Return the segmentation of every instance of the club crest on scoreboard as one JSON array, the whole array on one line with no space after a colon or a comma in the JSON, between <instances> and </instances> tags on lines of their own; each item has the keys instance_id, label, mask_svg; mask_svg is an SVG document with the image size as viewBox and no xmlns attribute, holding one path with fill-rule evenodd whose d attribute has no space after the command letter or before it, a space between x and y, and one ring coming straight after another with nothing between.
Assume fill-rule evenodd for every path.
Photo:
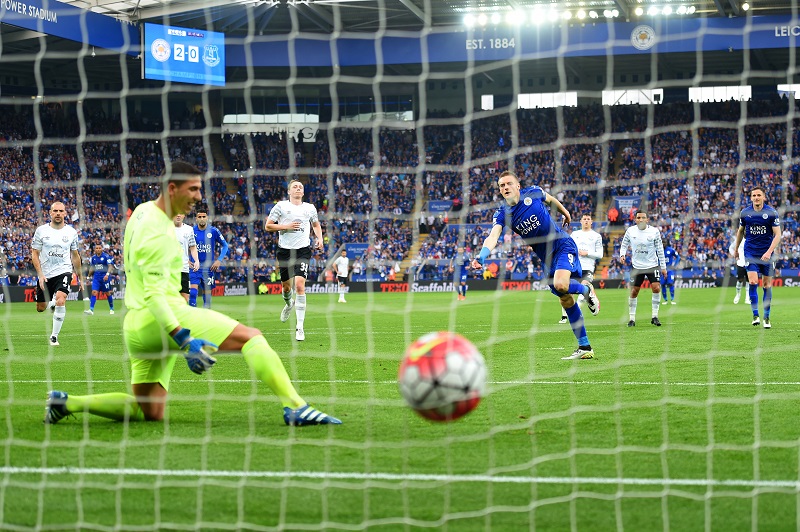
<instances>
[{"instance_id":1,"label":"club crest on scoreboard","mask_svg":"<svg viewBox=\"0 0 800 532\"><path fill-rule=\"evenodd\" d=\"M203 60L206 65L210 67L214 67L218 65L221 61L219 53L219 49L217 45L209 44L210 45L205 45L204 49Z\"/></svg>"},{"instance_id":2,"label":"club crest on scoreboard","mask_svg":"<svg viewBox=\"0 0 800 532\"><path fill-rule=\"evenodd\" d=\"M152 42L151 48L151 52L153 56L156 60L160 62L164 62L168 60L170 56L170 45L166 40L162 39L157 39Z\"/></svg>"},{"instance_id":3,"label":"club crest on scoreboard","mask_svg":"<svg viewBox=\"0 0 800 532\"><path fill-rule=\"evenodd\" d=\"M656 37L655 30L651 27L647 25L639 25L634 28L631 34L631 42L634 47L639 50L648 50L656 43Z\"/></svg>"}]
</instances>

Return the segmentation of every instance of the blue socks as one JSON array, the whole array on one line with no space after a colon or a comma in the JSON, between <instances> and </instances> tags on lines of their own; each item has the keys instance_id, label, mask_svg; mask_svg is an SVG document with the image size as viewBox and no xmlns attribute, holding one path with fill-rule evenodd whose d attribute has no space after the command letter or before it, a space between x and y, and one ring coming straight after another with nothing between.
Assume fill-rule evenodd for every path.
<instances>
[{"instance_id":1,"label":"blue socks","mask_svg":"<svg viewBox=\"0 0 800 532\"><path fill-rule=\"evenodd\" d=\"M772 295L772 288L763 288L764 316L767 320L770 316L770 314Z\"/></svg>"},{"instance_id":2,"label":"blue socks","mask_svg":"<svg viewBox=\"0 0 800 532\"><path fill-rule=\"evenodd\" d=\"M189 295L189 300L188 302L190 306L196 307L197 305L197 296L198 292L197 288L190 288Z\"/></svg>"},{"instance_id":3,"label":"blue socks","mask_svg":"<svg viewBox=\"0 0 800 532\"><path fill-rule=\"evenodd\" d=\"M564 309L568 318L574 334L578 341L579 346L586 346L590 345L584 325L584 320L580 308L578 304L575 304L569 308Z\"/></svg>"},{"instance_id":4,"label":"blue socks","mask_svg":"<svg viewBox=\"0 0 800 532\"><path fill-rule=\"evenodd\" d=\"M751 307L754 317L759 316L758 307L758 284L749 284L748 286L751 303Z\"/></svg>"},{"instance_id":5,"label":"blue socks","mask_svg":"<svg viewBox=\"0 0 800 532\"><path fill-rule=\"evenodd\" d=\"M672 285L667 285L669 286L662 285L662 295L663 293L664 302L668 302L668 291L671 300L674 301L674 286Z\"/></svg>"},{"instance_id":6,"label":"blue socks","mask_svg":"<svg viewBox=\"0 0 800 532\"><path fill-rule=\"evenodd\" d=\"M93 311L95 307L97 299L97 296L92 295L90 298L90 310ZM110 310L114 311L113 304L113 297L111 293L112 292L108 292L108 297L107 297L110 309Z\"/></svg>"},{"instance_id":7,"label":"blue socks","mask_svg":"<svg viewBox=\"0 0 800 532\"><path fill-rule=\"evenodd\" d=\"M587 296L589 292L589 288L585 285L584 285L578 280L574 279L570 279L570 285L569 283L568 293L573 294L578 294L582 295Z\"/></svg>"}]
</instances>

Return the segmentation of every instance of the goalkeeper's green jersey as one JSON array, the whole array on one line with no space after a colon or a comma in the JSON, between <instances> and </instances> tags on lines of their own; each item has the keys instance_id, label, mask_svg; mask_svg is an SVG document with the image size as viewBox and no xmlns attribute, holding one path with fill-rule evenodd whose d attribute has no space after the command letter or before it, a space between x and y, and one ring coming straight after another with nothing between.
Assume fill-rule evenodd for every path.
<instances>
[{"instance_id":1,"label":"goalkeeper's green jersey","mask_svg":"<svg viewBox=\"0 0 800 532\"><path fill-rule=\"evenodd\" d=\"M171 308L186 306L186 300L180 295L181 283L181 272L183 261L183 250L176 237L174 222L151 200L140 205L133 211L124 232L124 262L126 275L125 304L129 310L149 310L164 331L168 333L180 325Z\"/></svg>"}]
</instances>

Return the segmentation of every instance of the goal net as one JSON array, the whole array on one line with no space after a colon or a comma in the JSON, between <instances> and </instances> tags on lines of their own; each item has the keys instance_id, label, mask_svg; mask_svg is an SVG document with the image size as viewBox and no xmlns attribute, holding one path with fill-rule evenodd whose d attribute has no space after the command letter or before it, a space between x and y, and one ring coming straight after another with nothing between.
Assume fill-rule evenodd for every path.
<instances>
[{"instance_id":1,"label":"goal net","mask_svg":"<svg viewBox=\"0 0 800 532\"><path fill-rule=\"evenodd\" d=\"M0 0L0 224L2 228L3 440L0 530L305 530L488 529L653 530L798 528L799 382L792 369L800 275L794 5L758 12L743 4L609 3L600 7L416 0L244 2L141 2L135 9L104 3L31 1L25 5ZM280 402L238 353L219 352L213 369L198 377L177 356L162 422L113 421L80 410L43 426L42 407L51 389L77 397L131 392L131 358L123 340L126 286L123 233L132 209L161 195L165 161L186 161L203 171L202 201L183 221L209 242L210 263L227 249L211 285L205 276L187 297L263 332L303 399L344 424L288 428ZM470 267L493 229L493 214L506 203L497 183L504 171L514 172L523 189L521 209L534 197L553 198L552 222L577 238L588 214L598 247L577 246L583 271L591 270L602 311L566 315L550 288L550 262L513 231L505 230L481 268ZM487 361L488 393L474 412L453 423L431 423L406 406L397 388L398 367L408 344L433 331L455 331L474 343ZM264 225L294 179L303 183L303 200L315 207L324 239L303 268L305 307L284 322L278 236ZM60 203L77 235L83 291L74 278L64 307L36 312L35 228L51 222ZM737 265L733 247L745 208L754 246L771 246L761 268ZM668 252L665 265L631 268L659 238ZM652 233L628 246L622 238L636 227L635 212L647 213ZM594 359L564 360L588 341ZM108 280L99 271L95 255L111 257ZM200 206L208 208L208 226L197 220ZM346 271L333 264L345 252Z\"/></svg>"}]
</instances>

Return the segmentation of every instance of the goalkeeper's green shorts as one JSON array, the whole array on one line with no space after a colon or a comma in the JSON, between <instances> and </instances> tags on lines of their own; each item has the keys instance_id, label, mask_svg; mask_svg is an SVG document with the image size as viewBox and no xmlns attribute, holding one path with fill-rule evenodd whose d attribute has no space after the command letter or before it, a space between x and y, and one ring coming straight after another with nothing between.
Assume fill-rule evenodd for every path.
<instances>
[{"instance_id":1,"label":"goalkeeper's green shorts","mask_svg":"<svg viewBox=\"0 0 800 532\"><path fill-rule=\"evenodd\" d=\"M168 391L171 376L176 359L182 356L176 343L156 322L152 313L147 310L129 310L125 317L123 328L124 341L131 358L131 384L159 383ZM193 337L206 340L219 346L233 331L239 322L218 312L209 309L192 307L187 305L172 309L181 326L190 330Z\"/></svg>"}]
</instances>

